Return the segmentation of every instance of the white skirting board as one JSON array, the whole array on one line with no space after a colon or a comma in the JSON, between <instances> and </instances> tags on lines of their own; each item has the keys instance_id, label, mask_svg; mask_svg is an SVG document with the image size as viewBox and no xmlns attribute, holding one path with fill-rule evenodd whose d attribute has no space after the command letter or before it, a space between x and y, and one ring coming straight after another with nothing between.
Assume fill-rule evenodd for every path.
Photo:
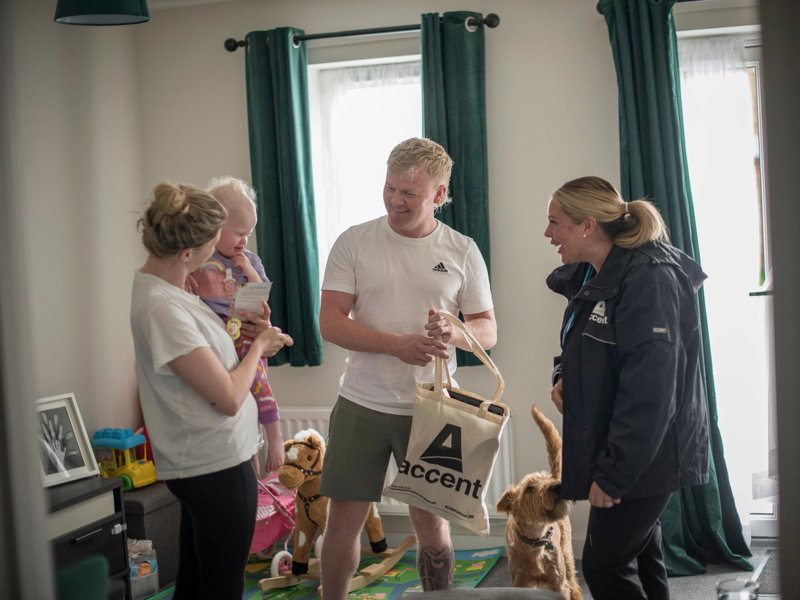
<instances>
[{"instance_id":1,"label":"white skirting board","mask_svg":"<svg viewBox=\"0 0 800 600\"><path fill-rule=\"evenodd\" d=\"M505 516L496 512L495 505L508 485L515 483L511 450L511 428L507 426L504 431L496 461L486 495L486 504L490 517ZM280 407L280 422L281 432L284 440L291 439L297 432L307 429L314 429L327 439L330 408L311 407L303 408L290 408ZM378 507L380 513L386 515L408 515L407 505L392 499L384 498ZM392 482L397 472L397 468L391 460L387 476L387 482Z\"/></svg>"}]
</instances>

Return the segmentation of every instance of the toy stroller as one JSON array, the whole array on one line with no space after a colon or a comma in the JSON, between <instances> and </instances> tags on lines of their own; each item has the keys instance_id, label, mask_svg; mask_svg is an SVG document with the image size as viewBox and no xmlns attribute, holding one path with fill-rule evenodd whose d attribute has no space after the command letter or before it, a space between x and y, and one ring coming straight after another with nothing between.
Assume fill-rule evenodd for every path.
<instances>
[{"instance_id":1,"label":"toy stroller","mask_svg":"<svg viewBox=\"0 0 800 600\"><path fill-rule=\"evenodd\" d=\"M272 577L277 577L291 572L292 564L292 555L288 551L288 542L294 530L295 497L296 491L285 488L278 480L277 473L270 473L263 480L259 480L256 524L250 549L250 554L256 554L261 557L272 555L270 573ZM284 550L274 552L281 542Z\"/></svg>"}]
</instances>

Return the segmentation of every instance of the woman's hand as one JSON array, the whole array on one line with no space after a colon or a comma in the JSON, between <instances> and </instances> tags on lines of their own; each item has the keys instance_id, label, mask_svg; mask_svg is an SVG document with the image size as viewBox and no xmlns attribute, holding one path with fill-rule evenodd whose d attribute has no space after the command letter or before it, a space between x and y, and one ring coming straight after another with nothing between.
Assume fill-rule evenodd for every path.
<instances>
[{"instance_id":1,"label":"woman's hand","mask_svg":"<svg viewBox=\"0 0 800 600\"><path fill-rule=\"evenodd\" d=\"M560 413L563 414L563 381L560 377L556 382L551 391L551 399L554 404Z\"/></svg>"},{"instance_id":2,"label":"woman's hand","mask_svg":"<svg viewBox=\"0 0 800 600\"><path fill-rule=\"evenodd\" d=\"M618 498L613 498L607 494L600 488L596 482L592 482L590 489L588 498L591 505L600 508L611 508L622 501Z\"/></svg>"},{"instance_id":3,"label":"woman's hand","mask_svg":"<svg viewBox=\"0 0 800 600\"><path fill-rule=\"evenodd\" d=\"M261 314L256 314L249 311L237 311L242 321L241 330L250 337L255 337L263 331L272 327L270 319L271 315L271 310L266 301L262 301L262 309Z\"/></svg>"},{"instance_id":4,"label":"woman's hand","mask_svg":"<svg viewBox=\"0 0 800 600\"><path fill-rule=\"evenodd\" d=\"M277 327L269 327L257 335L253 342L253 346L256 346L262 357L271 357L278 353L284 346L293 346L293 340L290 335L285 334Z\"/></svg>"}]
</instances>

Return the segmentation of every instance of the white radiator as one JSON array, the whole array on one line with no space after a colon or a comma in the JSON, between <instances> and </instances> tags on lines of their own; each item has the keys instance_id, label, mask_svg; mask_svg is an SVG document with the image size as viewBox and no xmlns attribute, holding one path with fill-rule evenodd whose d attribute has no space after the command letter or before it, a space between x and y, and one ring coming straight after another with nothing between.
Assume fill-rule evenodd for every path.
<instances>
[{"instance_id":1,"label":"white radiator","mask_svg":"<svg viewBox=\"0 0 800 600\"><path fill-rule=\"evenodd\" d=\"M331 408L292 408L281 406L280 411L280 427L284 441L293 438L296 433L305 429L314 429L327 439ZM488 510L490 516L506 516L498 514L495 508L496 503L508 485L515 483L511 450L512 446L510 426L508 424L504 431L496 461L486 495L486 502ZM398 501L384 497L378 508L382 514L407 514L407 505ZM390 460L389 470L387 474L387 483L391 482L397 473L394 461Z\"/></svg>"}]
</instances>

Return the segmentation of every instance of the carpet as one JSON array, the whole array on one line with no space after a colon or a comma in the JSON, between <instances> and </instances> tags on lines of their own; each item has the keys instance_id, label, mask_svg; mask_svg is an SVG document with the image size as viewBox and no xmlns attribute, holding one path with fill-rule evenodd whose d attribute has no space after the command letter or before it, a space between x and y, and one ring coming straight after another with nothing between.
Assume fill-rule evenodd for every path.
<instances>
[{"instance_id":1,"label":"carpet","mask_svg":"<svg viewBox=\"0 0 800 600\"><path fill-rule=\"evenodd\" d=\"M760 564L756 569L761 569L756 579L759 584L759 594L770 595L780 595L779 567L777 551L769 548L766 552L763 565Z\"/></svg>"},{"instance_id":2,"label":"carpet","mask_svg":"<svg viewBox=\"0 0 800 600\"><path fill-rule=\"evenodd\" d=\"M409 551L386 575L369 586L351 592L348 596L348 600L395 600L407 593L422 592L416 569L416 551ZM456 551L453 588L475 588L498 561L505 551L504 547ZM257 586L259 579L269 576L269 563L258 562L248 565L245 581L243 600L311 600L317 598L316 591L319 582L312 580L305 581L294 587L262 592ZM171 586L146 600L171 600L174 588ZM362 568L379 561L380 557L367 557L362 558L360 566Z\"/></svg>"},{"instance_id":3,"label":"carpet","mask_svg":"<svg viewBox=\"0 0 800 600\"><path fill-rule=\"evenodd\" d=\"M478 584L477 587L486 587L493 588L512 587L508 562L508 557L505 555L501 555L496 562Z\"/></svg>"}]
</instances>

